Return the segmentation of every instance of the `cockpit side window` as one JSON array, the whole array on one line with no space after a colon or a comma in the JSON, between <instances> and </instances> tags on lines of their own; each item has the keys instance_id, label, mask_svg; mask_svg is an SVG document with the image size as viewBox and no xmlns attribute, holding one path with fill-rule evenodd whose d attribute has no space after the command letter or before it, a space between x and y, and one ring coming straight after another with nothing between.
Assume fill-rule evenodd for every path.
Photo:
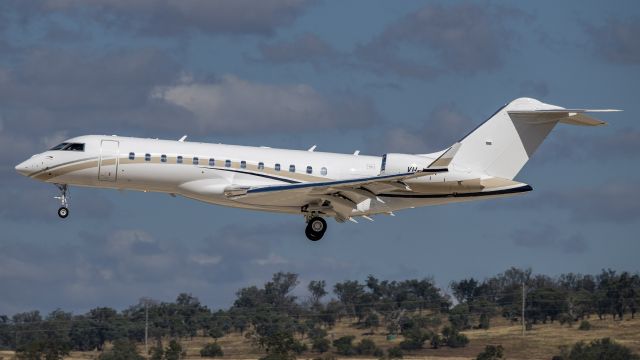
<instances>
[{"instance_id":1,"label":"cockpit side window","mask_svg":"<svg viewBox=\"0 0 640 360\"><path fill-rule=\"evenodd\" d=\"M84 151L85 145L84 143L72 143L68 145L62 150L69 151Z\"/></svg>"},{"instance_id":2,"label":"cockpit side window","mask_svg":"<svg viewBox=\"0 0 640 360\"><path fill-rule=\"evenodd\" d=\"M73 151L84 151L85 145L84 143L62 143L58 145L57 145L50 149L51 150Z\"/></svg>"},{"instance_id":3,"label":"cockpit side window","mask_svg":"<svg viewBox=\"0 0 640 360\"><path fill-rule=\"evenodd\" d=\"M66 146L70 144L68 143L62 143L60 144L55 146L48 150L61 150Z\"/></svg>"}]
</instances>

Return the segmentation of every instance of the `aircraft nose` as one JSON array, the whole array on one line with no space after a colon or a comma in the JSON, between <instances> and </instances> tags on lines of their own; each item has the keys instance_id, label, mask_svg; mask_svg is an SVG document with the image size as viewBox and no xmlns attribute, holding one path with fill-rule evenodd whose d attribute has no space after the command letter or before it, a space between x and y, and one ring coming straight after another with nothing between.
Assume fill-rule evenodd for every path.
<instances>
[{"instance_id":1,"label":"aircraft nose","mask_svg":"<svg viewBox=\"0 0 640 360\"><path fill-rule=\"evenodd\" d=\"M22 175L27 176L28 176L32 169L31 168L28 163L29 161L27 160L15 166L15 170Z\"/></svg>"}]
</instances>

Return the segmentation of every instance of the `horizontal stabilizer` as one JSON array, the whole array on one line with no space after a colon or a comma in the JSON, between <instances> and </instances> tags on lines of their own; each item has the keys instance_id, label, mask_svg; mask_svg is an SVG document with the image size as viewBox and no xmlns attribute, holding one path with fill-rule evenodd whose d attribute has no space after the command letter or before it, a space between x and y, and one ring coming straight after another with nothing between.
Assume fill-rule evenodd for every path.
<instances>
[{"instance_id":1,"label":"horizontal stabilizer","mask_svg":"<svg viewBox=\"0 0 640 360\"><path fill-rule=\"evenodd\" d=\"M521 110L514 110L508 111L508 114L513 116L516 119L531 123L540 123L557 121L563 123L571 125L588 126L596 126L607 125L604 121L585 115L585 113L593 113L616 112L622 111L615 109L567 109L559 108L557 109Z\"/></svg>"}]
</instances>

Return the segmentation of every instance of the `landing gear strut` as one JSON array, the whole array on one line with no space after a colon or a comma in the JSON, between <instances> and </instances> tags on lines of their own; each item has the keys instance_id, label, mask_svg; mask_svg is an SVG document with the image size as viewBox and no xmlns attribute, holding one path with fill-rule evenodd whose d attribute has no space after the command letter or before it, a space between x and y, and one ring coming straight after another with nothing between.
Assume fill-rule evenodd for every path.
<instances>
[{"instance_id":1,"label":"landing gear strut","mask_svg":"<svg viewBox=\"0 0 640 360\"><path fill-rule=\"evenodd\" d=\"M65 218L69 215L68 202L68 188L66 184L56 184L60 192L60 196L53 197L60 200L61 204L60 208L58 210L58 215L59 217L64 219Z\"/></svg>"},{"instance_id":2,"label":"landing gear strut","mask_svg":"<svg viewBox=\"0 0 640 360\"><path fill-rule=\"evenodd\" d=\"M321 217L312 215L312 216L307 217L307 225L305 231L307 238L312 241L316 241L320 240L323 236L327 228L327 224L325 220Z\"/></svg>"}]
</instances>

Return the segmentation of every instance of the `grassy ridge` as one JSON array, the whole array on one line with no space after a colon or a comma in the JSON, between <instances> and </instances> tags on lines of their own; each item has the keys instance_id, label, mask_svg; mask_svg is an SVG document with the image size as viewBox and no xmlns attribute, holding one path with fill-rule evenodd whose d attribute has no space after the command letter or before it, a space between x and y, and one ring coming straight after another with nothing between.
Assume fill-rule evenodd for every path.
<instances>
[{"instance_id":1,"label":"grassy ridge","mask_svg":"<svg viewBox=\"0 0 640 360\"><path fill-rule=\"evenodd\" d=\"M571 327L557 323L535 325L532 330L527 331L525 337L521 337L521 328L519 324L513 324L500 317L492 318L492 328L485 330L468 330L463 332L471 340L467 347L454 349L445 347L437 349L425 349L406 353L405 359L472 359L489 344L501 344L505 349L505 355L509 360L524 359L550 359L554 355L559 353L559 347L573 344L579 341L589 341L600 338L608 337L640 354L640 318L617 321L611 319L599 320L593 315L590 320L593 327L590 331L579 331L577 325ZM264 354L260 349L238 333L231 333L218 340L225 353L224 359L256 359ZM356 336L356 341L365 338L373 339L384 350L397 344L403 340L401 336L388 342L383 330L371 335L366 330L355 328L351 319L342 319L329 333L329 338L335 339L347 335ZM206 337L196 337L192 339L182 339L181 343L186 350L188 358L200 359L199 352L202 347L213 339ZM95 359L99 352L72 352L68 359ZM301 359L312 359L319 354L309 352L297 357ZM13 356L13 352L0 352L0 356L10 360ZM144 346L140 344L140 351L144 352Z\"/></svg>"}]
</instances>

